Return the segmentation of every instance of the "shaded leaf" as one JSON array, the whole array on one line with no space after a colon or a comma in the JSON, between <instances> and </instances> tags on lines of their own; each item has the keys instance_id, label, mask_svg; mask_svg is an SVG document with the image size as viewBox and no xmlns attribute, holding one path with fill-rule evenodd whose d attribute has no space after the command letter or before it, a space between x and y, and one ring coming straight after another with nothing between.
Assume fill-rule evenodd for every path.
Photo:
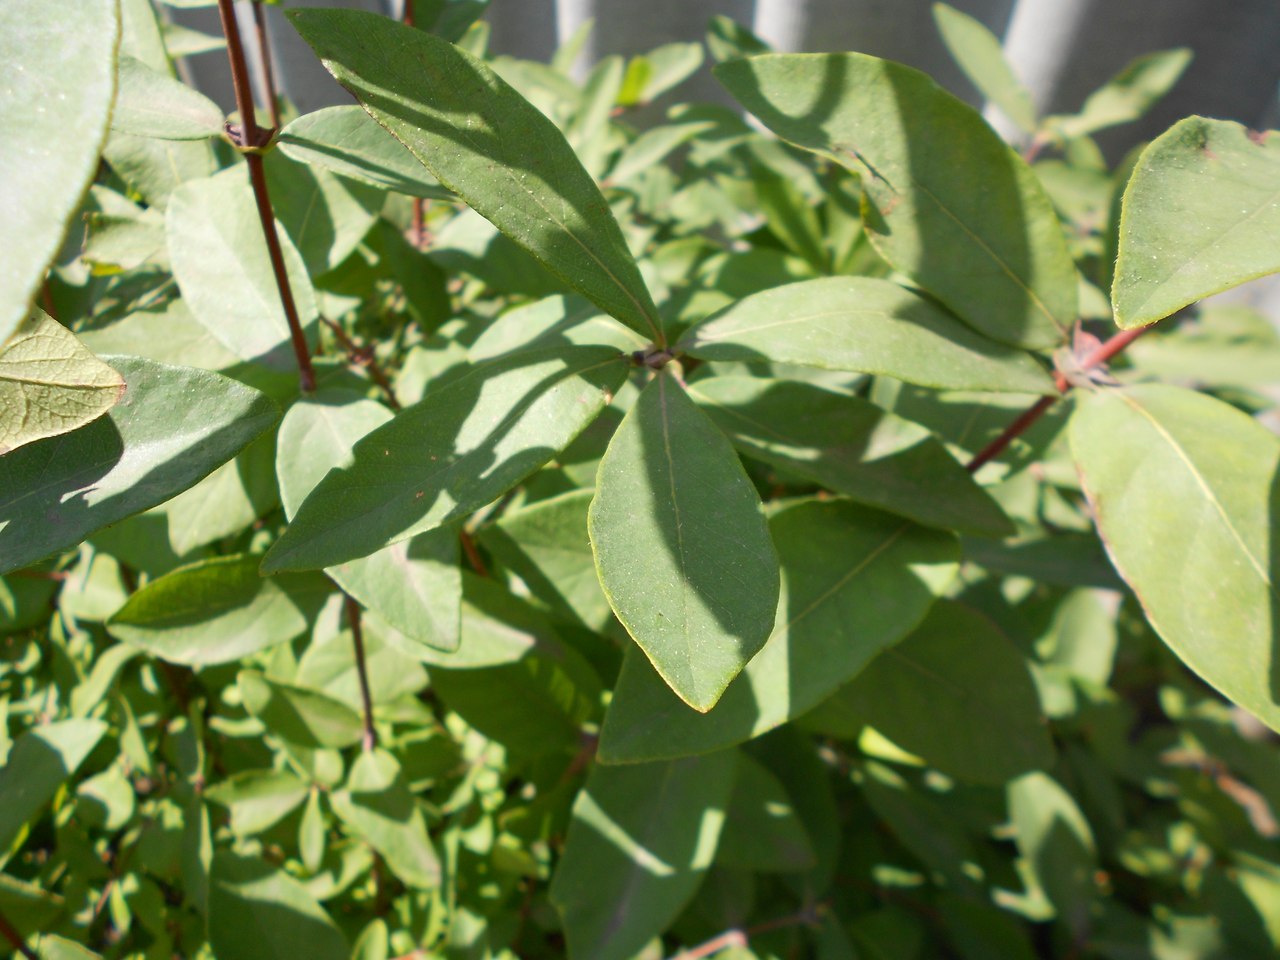
<instances>
[{"instance_id":1,"label":"shaded leaf","mask_svg":"<svg viewBox=\"0 0 1280 960\"><path fill-rule=\"evenodd\" d=\"M896 646L888 648L836 697L896 745L921 757L950 776L995 786L1029 770L1042 769L1053 763L1054 752L1032 678L1022 653L982 615L950 601L935 605L922 625Z\"/></svg>"},{"instance_id":2,"label":"shaded leaf","mask_svg":"<svg viewBox=\"0 0 1280 960\"><path fill-rule=\"evenodd\" d=\"M125 383L117 372L93 355L69 330L37 308L9 339L0 345L0 455L33 441L69 432L96 419L112 407L124 393Z\"/></svg>"},{"instance_id":3,"label":"shaded leaf","mask_svg":"<svg viewBox=\"0 0 1280 960\"><path fill-rule=\"evenodd\" d=\"M7 0L0 8L0 60L6 65L0 87L0 203L0 250L0 343L4 342L26 317L32 300L61 244L71 218L97 170L99 156L107 131L115 90L115 65L120 26L118 0L85 0L71 17L51 16L44 0Z\"/></svg>"},{"instance_id":4,"label":"shaded leaf","mask_svg":"<svg viewBox=\"0 0 1280 960\"><path fill-rule=\"evenodd\" d=\"M1097 392L1080 406L1070 421L1071 445L1101 535L1116 569L1138 596L1150 624L1181 659L1210 684L1275 729L1280 729L1280 681L1276 659L1277 615L1275 523L1280 511L1280 439L1250 417L1220 400L1163 384Z\"/></svg>"},{"instance_id":5,"label":"shaded leaf","mask_svg":"<svg viewBox=\"0 0 1280 960\"><path fill-rule=\"evenodd\" d=\"M223 133L223 112L214 102L196 90L128 55L120 55L118 67L118 88L111 118L111 130L134 136L174 140L193 140L219 136Z\"/></svg>"},{"instance_id":6,"label":"shaded leaf","mask_svg":"<svg viewBox=\"0 0 1280 960\"><path fill-rule=\"evenodd\" d=\"M865 227L878 249L893 266L912 278L977 330L1001 342L1039 349L1062 341L1076 318L1076 273L1051 204L1031 171L974 111L913 68L861 54L781 54L731 60L716 67L715 74L741 103L782 138L851 168L863 178Z\"/></svg>"},{"instance_id":7,"label":"shaded leaf","mask_svg":"<svg viewBox=\"0 0 1280 960\"><path fill-rule=\"evenodd\" d=\"M674 692L689 705L705 713L768 637L777 604L779 585L778 562L762 513L759 497L727 440L674 379L661 371L641 394L613 436L600 467L597 492L587 519L601 584L615 613Z\"/></svg>"},{"instance_id":8,"label":"shaded leaf","mask_svg":"<svg viewBox=\"0 0 1280 960\"><path fill-rule=\"evenodd\" d=\"M1174 125L1141 153L1124 195L1112 299L1118 325L1128 329L1156 321L1201 298L1280 270L1280 246L1274 241L1280 229L1280 136L1273 131L1260 136L1233 122L1190 117Z\"/></svg>"},{"instance_id":9,"label":"shaded leaf","mask_svg":"<svg viewBox=\"0 0 1280 960\"><path fill-rule=\"evenodd\" d=\"M724 751L703 757L623 768L595 766L576 800L564 851L552 880L550 896L562 916L570 955L593 960L628 960L675 919L694 893L715 855L735 777L736 752Z\"/></svg>"},{"instance_id":10,"label":"shaded leaf","mask_svg":"<svg viewBox=\"0 0 1280 960\"><path fill-rule=\"evenodd\" d=\"M310 794L310 786L291 772L280 770L244 770L212 785L205 790L204 797L229 809L231 813L231 830L238 835L245 836L262 832L280 821L300 805Z\"/></svg>"},{"instance_id":11,"label":"shaded leaf","mask_svg":"<svg viewBox=\"0 0 1280 960\"><path fill-rule=\"evenodd\" d=\"M360 716L353 708L320 692L269 680L259 672L244 670L237 675L237 682L243 703L252 715L259 719L270 733L292 744L313 749L326 747L339 748L349 746L360 741L363 735L363 724Z\"/></svg>"},{"instance_id":12,"label":"shaded leaf","mask_svg":"<svg viewBox=\"0 0 1280 960\"><path fill-rule=\"evenodd\" d=\"M936 388L1044 393L1053 390L1047 374L1029 355L973 333L937 306L890 281L867 277L829 277L780 286L741 299L690 328L675 348L706 360L739 361L764 360L883 375Z\"/></svg>"},{"instance_id":13,"label":"shaded leaf","mask_svg":"<svg viewBox=\"0 0 1280 960\"><path fill-rule=\"evenodd\" d=\"M0 457L0 572L19 568L79 542L94 531L163 502L196 483L274 423L280 414L274 404L260 393L220 375L190 368L169 366L134 357L104 357L128 384L125 397L104 417L64 437L40 440Z\"/></svg>"},{"instance_id":14,"label":"shaded leaf","mask_svg":"<svg viewBox=\"0 0 1280 960\"><path fill-rule=\"evenodd\" d=\"M349 948L344 936L321 906L299 883L284 872L261 860L220 851L213 858L208 903L209 939L215 955L253 960L275 960L282 956L304 956L312 960L348 960Z\"/></svg>"},{"instance_id":15,"label":"shaded leaf","mask_svg":"<svg viewBox=\"0 0 1280 960\"><path fill-rule=\"evenodd\" d=\"M715 377L694 382L688 391L743 454L806 477L836 492L927 525L985 536L1010 536L1016 531L1001 509L930 432L857 397L794 381L739 377Z\"/></svg>"},{"instance_id":16,"label":"shaded leaf","mask_svg":"<svg viewBox=\"0 0 1280 960\"><path fill-rule=\"evenodd\" d=\"M316 575L290 575L265 579L258 574L259 555L242 554L202 560L174 570L150 582L136 592L107 622L108 632L162 660L196 666L232 662L257 651L295 638L308 627L307 608L314 609L330 590L327 580Z\"/></svg>"},{"instance_id":17,"label":"shaded leaf","mask_svg":"<svg viewBox=\"0 0 1280 960\"><path fill-rule=\"evenodd\" d=\"M809 501L780 510L769 523L781 562L783 587L772 636L710 712L702 716L678 700L643 657L628 653L601 733L600 760L612 764L700 753L745 741L808 711L860 671L882 649L898 641L918 623L955 574L959 552L953 537L844 501Z\"/></svg>"},{"instance_id":18,"label":"shaded leaf","mask_svg":"<svg viewBox=\"0 0 1280 960\"><path fill-rule=\"evenodd\" d=\"M716 860L720 864L759 871L776 872L809 870L816 862L813 846L798 815L781 783L762 763L748 756L740 756L738 763L736 780L728 808Z\"/></svg>"},{"instance_id":19,"label":"shaded leaf","mask_svg":"<svg viewBox=\"0 0 1280 960\"><path fill-rule=\"evenodd\" d=\"M293 23L335 77L447 187L570 286L643 335L662 341L657 311L615 220L598 188L554 124L481 61L448 42L375 14L342 10L296 10L289 13Z\"/></svg>"},{"instance_id":20,"label":"shaded leaf","mask_svg":"<svg viewBox=\"0 0 1280 960\"><path fill-rule=\"evenodd\" d=\"M107 731L107 725L101 720L71 719L34 727L16 738L0 774L0 852L7 851L27 823L38 815L63 783L74 774Z\"/></svg>"},{"instance_id":21,"label":"shaded leaf","mask_svg":"<svg viewBox=\"0 0 1280 960\"><path fill-rule=\"evenodd\" d=\"M1010 818L1019 852L1026 861L1044 893L1077 935L1088 928L1095 866L1094 840L1087 821L1072 797L1056 780L1044 773L1029 773L1010 783L1007 789Z\"/></svg>"},{"instance_id":22,"label":"shaded leaf","mask_svg":"<svg viewBox=\"0 0 1280 960\"><path fill-rule=\"evenodd\" d=\"M598 413L626 377L627 368L616 349L558 344L516 353L478 365L365 436L355 445L353 465L330 471L299 508L291 524L264 559L264 572L330 566L361 557L470 513L504 493L566 446Z\"/></svg>"}]
</instances>

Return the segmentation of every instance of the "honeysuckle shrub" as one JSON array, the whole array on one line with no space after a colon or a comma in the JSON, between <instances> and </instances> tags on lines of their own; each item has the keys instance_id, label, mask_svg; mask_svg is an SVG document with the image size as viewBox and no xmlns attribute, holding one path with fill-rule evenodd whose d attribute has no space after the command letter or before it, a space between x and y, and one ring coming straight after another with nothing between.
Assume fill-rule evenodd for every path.
<instances>
[{"instance_id":1,"label":"honeysuckle shrub","mask_svg":"<svg viewBox=\"0 0 1280 960\"><path fill-rule=\"evenodd\" d=\"M1040 116L985 27L942 4L937 26L974 89L1021 131L1012 147L971 107L915 69L862 54L774 54L740 25L716 17L704 40L598 62L582 84L570 77L584 34L544 64L488 55L483 1L418 0L401 21L348 9L287 8L288 21L352 99L302 116L284 99L253 111L231 0L220 0L227 38L177 28L148 0L5 1L0 7L0 630L0 928L5 950L40 958L696 958L1212 958L1273 956L1280 947L1276 486L1280 339L1265 315L1207 296L1280 269L1280 140L1227 121L1192 116L1110 164L1092 135L1138 117L1179 79L1187 50L1141 56L1068 116ZM233 117L177 78L176 57L225 55L238 82ZM680 85L707 60L738 108L682 102Z\"/></svg>"}]
</instances>

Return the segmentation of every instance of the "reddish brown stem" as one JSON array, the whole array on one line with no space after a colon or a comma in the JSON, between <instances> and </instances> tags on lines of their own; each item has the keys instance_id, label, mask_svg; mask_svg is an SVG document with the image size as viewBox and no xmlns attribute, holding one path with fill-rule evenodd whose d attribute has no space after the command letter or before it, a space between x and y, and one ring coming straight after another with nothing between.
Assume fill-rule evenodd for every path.
<instances>
[{"instance_id":1,"label":"reddish brown stem","mask_svg":"<svg viewBox=\"0 0 1280 960\"><path fill-rule=\"evenodd\" d=\"M362 746L365 751L372 751L377 745L377 733L374 725L372 700L368 681L366 657L363 639L360 608L355 599L347 595L344 597L347 620L352 632L355 658L363 712L363 739Z\"/></svg>"},{"instance_id":2,"label":"reddish brown stem","mask_svg":"<svg viewBox=\"0 0 1280 960\"><path fill-rule=\"evenodd\" d=\"M461 546L470 564L478 575L487 578L489 574L472 536L464 529L459 534Z\"/></svg>"},{"instance_id":3,"label":"reddish brown stem","mask_svg":"<svg viewBox=\"0 0 1280 960\"><path fill-rule=\"evenodd\" d=\"M276 131L281 128L277 87L275 82L272 57L262 0L253 0L253 14L265 89L272 126Z\"/></svg>"},{"instance_id":4,"label":"reddish brown stem","mask_svg":"<svg viewBox=\"0 0 1280 960\"><path fill-rule=\"evenodd\" d=\"M966 466L966 470L973 473L1002 453L1014 439L1021 435L1043 415L1071 385L1060 371L1054 374L1055 385L1060 393L1042 397L1010 424L1002 433L976 454ZM1080 369L1086 371L1104 364L1125 349L1135 340L1150 329L1150 325L1121 332L1112 337L1082 357L1079 362Z\"/></svg>"},{"instance_id":5,"label":"reddish brown stem","mask_svg":"<svg viewBox=\"0 0 1280 960\"><path fill-rule=\"evenodd\" d=\"M284 262L267 185L262 155L258 151L270 137L270 131L264 131L257 125L254 106L250 92L247 64L231 0L218 0L220 16L227 44L237 106L242 121L238 145L245 156L259 216L281 302L289 325L293 349L298 362L300 385L305 394L315 390L315 377L309 352Z\"/></svg>"},{"instance_id":6,"label":"reddish brown stem","mask_svg":"<svg viewBox=\"0 0 1280 960\"><path fill-rule=\"evenodd\" d=\"M695 947L680 952L675 955L675 960L699 960L731 947L749 948L750 937L774 930L803 925L815 926L820 920L820 914L826 908L826 904L820 904L811 908L805 909L793 914L768 920L745 929L731 929Z\"/></svg>"},{"instance_id":7,"label":"reddish brown stem","mask_svg":"<svg viewBox=\"0 0 1280 960\"><path fill-rule=\"evenodd\" d=\"M370 376L385 394L388 406L397 411L401 409L401 405L396 397L391 382L374 357L372 349L359 347L339 324L324 317L323 321L333 333L352 364L368 370Z\"/></svg>"},{"instance_id":8,"label":"reddish brown stem","mask_svg":"<svg viewBox=\"0 0 1280 960\"><path fill-rule=\"evenodd\" d=\"M37 954L27 946L19 932L15 929L4 915L0 913L0 933L11 945L17 951L27 960L38 960Z\"/></svg>"}]
</instances>

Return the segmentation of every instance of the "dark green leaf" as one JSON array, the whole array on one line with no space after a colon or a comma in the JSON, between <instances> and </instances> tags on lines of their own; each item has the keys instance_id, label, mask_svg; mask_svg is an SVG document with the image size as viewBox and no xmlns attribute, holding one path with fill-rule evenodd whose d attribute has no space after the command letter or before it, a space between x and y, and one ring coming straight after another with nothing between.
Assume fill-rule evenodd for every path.
<instances>
[{"instance_id":1,"label":"dark green leaf","mask_svg":"<svg viewBox=\"0 0 1280 960\"><path fill-rule=\"evenodd\" d=\"M213 859L208 909L210 943L216 955L244 960L276 960L284 956L306 957L310 960L349 960L349 948L345 938L322 907L298 882L282 871L263 861L220 851Z\"/></svg>"},{"instance_id":2,"label":"dark green leaf","mask_svg":"<svg viewBox=\"0 0 1280 960\"><path fill-rule=\"evenodd\" d=\"M17 738L0 773L0 855L7 851L27 823L38 815L63 783L75 773L108 729L101 720L71 719L34 727Z\"/></svg>"},{"instance_id":3,"label":"dark green leaf","mask_svg":"<svg viewBox=\"0 0 1280 960\"><path fill-rule=\"evenodd\" d=\"M717 857L718 864L766 872L804 871L816 863L813 847L803 825L782 784L762 763L748 756L741 756L738 763L737 777L729 805Z\"/></svg>"},{"instance_id":4,"label":"dark green leaf","mask_svg":"<svg viewBox=\"0 0 1280 960\"><path fill-rule=\"evenodd\" d=\"M126 396L106 416L66 436L37 441L0 458L0 572L19 568L77 543L96 530L158 504L188 488L231 457L275 422L280 413L266 396L227 378L193 368L173 367L133 357L103 357L126 380Z\"/></svg>"},{"instance_id":5,"label":"dark green leaf","mask_svg":"<svg viewBox=\"0 0 1280 960\"><path fill-rule=\"evenodd\" d=\"M550 896L563 918L570 955L593 960L628 960L672 922L694 894L715 853L735 777L736 752L723 752L677 761L620 768L596 766L574 804L573 819L562 856L552 880Z\"/></svg>"},{"instance_id":6,"label":"dark green leaf","mask_svg":"<svg viewBox=\"0 0 1280 960\"><path fill-rule=\"evenodd\" d=\"M663 339L656 309L606 201L555 125L481 61L448 42L372 13L342 10L291 10L292 22L338 80L447 187L541 261L547 268L613 316L655 341Z\"/></svg>"},{"instance_id":7,"label":"dark green leaf","mask_svg":"<svg viewBox=\"0 0 1280 960\"><path fill-rule=\"evenodd\" d=\"M1033 173L974 111L913 68L861 54L782 54L727 61L714 72L736 98L780 137L847 166L862 176L867 231L886 260L934 295L976 329L1001 342L1036 348L1062 342L1076 318L1077 279L1058 219Z\"/></svg>"},{"instance_id":8,"label":"dark green leaf","mask_svg":"<svg viewBox=\"0 0 1280 960\"><path fill-rule=\"evenodd\" d=\"M741 299L686 331L676 348L701 359L744 362L764 360L883 375L936 388L1047 393L1053 389L1047 374L1028 354L977 335L929 301L889 281L867 277L830 277L781 286Z\"/></svg>"},{"instance_id":9,"label":"dark green leaf","mask_svg":"<svg viewBox=\"0 0 1280 960\"><path fill-rule=\"evenodd\" d=\"M600 467L597 492L589 513L589 531L602 586L617 616L671 688L683 701L702 712L711 709L734 677L766 641L773 623L779 587L778 561L762 513L759 498L727 440L669 375L660 372L641 394L613 436Z\"/></svg>"},{"instance_id":10,"label":"dark green leaf","mask_svg":"<svg viewBox=\"0 0 1280 960\"><path fill-rule=\"evenodd\" d=\"M770 528L781 559L784 586L771 639L730 686L717 706L705 716L691 710L666 688L645 658L631 653L624 662L602 732L600 756L604 762L621 763L699 753L745 741L808 711L860 671L882 649L894 643L915 626L955 574L959 551L952 536L921 528L908 521L842 501L807 502L782 510L771 519Z\"/></svg>"}]
</instances>

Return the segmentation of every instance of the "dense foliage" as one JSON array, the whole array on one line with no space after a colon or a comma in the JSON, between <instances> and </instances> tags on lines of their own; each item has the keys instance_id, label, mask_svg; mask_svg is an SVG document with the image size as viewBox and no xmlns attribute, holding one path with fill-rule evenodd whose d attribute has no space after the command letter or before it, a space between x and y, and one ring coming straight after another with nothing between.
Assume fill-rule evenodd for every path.
<instances>
[{"instance_id":1,"label":"dense foliage","mask_svg":"<svg viewBox=\"0 0 1280 960\"><path fill-rule=\"evenodd\" d=\"M483 0L417 0L403 23L359 11L289 9L289 22L357 102L297 116L286 101L253 114L230 0L220 0L227 40L173 27L148 0L5 1L0 8L0 567L0 948L42 958L686 958L1188 960L1273 956L1280 947L1280 690L1275 579L1280 337L1250 308L1197 300L1280 268L1280 139L1193 116L1110 168L1092 135L1138 117L1180 77L1186 50L1140 57L1069 116L1040 117L985 27L940 3L937 26L976 90L1025 134L1015 153L973 109L914 69L861 54L779 55L722 17L700 43L600 61L582 86L570 79L583 34L546 65L487 55ZM241 108L233 119L177 78L174 60L227 47ZM708 51L739 109L677 102Z\"/></svg>"}]
</instances>

